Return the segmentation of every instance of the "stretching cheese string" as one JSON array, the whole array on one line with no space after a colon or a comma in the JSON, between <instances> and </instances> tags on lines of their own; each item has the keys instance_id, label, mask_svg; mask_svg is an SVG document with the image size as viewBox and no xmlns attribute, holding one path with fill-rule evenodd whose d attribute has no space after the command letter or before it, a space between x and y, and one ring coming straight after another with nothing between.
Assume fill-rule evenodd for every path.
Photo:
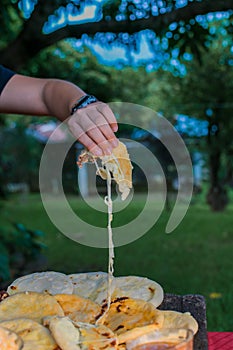
<instances>
[{"instance_id":1,"label":"stretching cheese string","mask_svg":"<svg viewBox=\"0 0 233 350\"><path fill-rule=\"evenodd\" d=\"M124 179L124 174L122 170L119 162L116 156L112 154L112 158L106 157L101 158L102 164L102 168L100 168L95 157L93 157L91 153L85 151L86 158L80 157L78 163L80 167L82 165L82 161L86 162L90 161L95 164L97 170L96 174L101 176L102 178L107 180L107 195L104 200L104 201L108 208L108 226L107 224L108 232L108 237L109 257L108 270L107 293L107 299L106 308L101 316L97 319L96 324L103 323L104 317L107 313L110 307L111 303L111 298L113 293L114 287L113 283L114 279L113 272L114 274L114 247L112 229L111 225L113 218L113 206L111 196L111 179L112 181L111 172L113 175L113 180L116 173L116 169L115 167L116 165L119 172L118 179L115 179L117 183ZM114 166L110 163L111 161L115 162ZM122 192L122 197L124 194ZM127 192L126 196L129 194ZM123 200L127 197L123 198Z\"/></svg>"},{"instance_id":2,"label":"stretching cheese string","mask_svg":"<svg viewBox=\"0 0 233 350\"><path fill-rule=\"evenodd\" d=\"M111 224L113 219L113 207L111 195L111 180L112 180L110 171L109 171L106 166L105 171L106 169L107 181L107 195L104 200L104 201L108 208L108 226L107 224L108 232L108 244L109 252L108 273L108 277L107 298L107 306L103 314L98 319L96 323L99 324L101 320L103 320L109 309L111 304L111 298L113 290L112 291L114 275L113 277L114 269L114 246L113 239L112 228ZM96 160L94 158L94 162L97 169L97 173L100 173L100 169Z\"/></svg>"},{"instance_id":3,"label":"stretching cheese string","mask_svg":"<svg viewBox=\"0 0 233 350\"><path fill-rule=\"evenodd\" d=\"M113 277L114 269L114 256L115 258L114 251L114 245L113 240L112 229L111 225L113 218L112 211L113 213L111 194L111 176L109 171L107 169L107 195L105 198L105 204L107 205L108 209L108 235L109 243L108 241L109 250L109 254L108 275L108 287L107 306L107 310L109 310L111 302L112 288L112 284L114 276Z\"/></svg>"}]
</instances>

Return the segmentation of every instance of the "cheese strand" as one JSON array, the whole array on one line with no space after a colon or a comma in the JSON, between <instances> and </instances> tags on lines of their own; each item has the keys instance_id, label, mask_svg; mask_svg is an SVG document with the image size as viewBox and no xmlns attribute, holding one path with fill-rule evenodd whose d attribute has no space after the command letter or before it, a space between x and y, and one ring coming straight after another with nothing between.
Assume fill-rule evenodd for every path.
<instances>
[{"instance_id":1,"label":"cheese strand","mask_svg":"<svg viewBox=\"0 0 233 350\"><path fill-rule=\"evenodd\" d=\"M112 228L111 224L113 219L113 207L111 195L111 184L112 180L110 171L106 167L105 169L107 177L107 195L104 200L104 201L107 206L108 210L108 223L107 227L108 231L108 242L109 254L108 271L107 292L107 306L103 314L98 319L96 323L97 324L103 323L104 317L107 313L110 307L111 303L111 298L113 290L113 283L114 275L113 277L114 269L114 246L113 239ZM97 169L97 172L101 172L97 162L94 160L95 165Z\"/></svg>"},{"instance_id":2,"label":"cheese strand","mask_svg":"<svg viewBox=\"0 0 233 350\"><path fill-rule=\"evenodd\" d=\"M108 208L108 234L109 244L108 242L109 250L109 254L108 275L108 287L107 306L107 310L109 310L111 303L112 288L112 284L114 276L113 277L114 269L114 250L113 237L111 224L113 219L113 216L112 211L113 213L111 194L111 175L109 171L107 169L107 196L105 199L105 203L107 204Z\"/></svg>"}]
</instances>

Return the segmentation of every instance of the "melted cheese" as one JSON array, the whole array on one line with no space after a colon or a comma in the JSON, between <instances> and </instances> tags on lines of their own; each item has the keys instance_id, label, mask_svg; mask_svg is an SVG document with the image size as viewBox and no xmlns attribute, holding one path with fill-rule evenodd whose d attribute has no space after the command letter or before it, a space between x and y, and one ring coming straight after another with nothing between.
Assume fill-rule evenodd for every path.
<instances>
[{"instance_id":1,"label":"melted cheese","mask_svg":"<svg viewBox=\"0 0 233 350\"><path fill-rule=\"evenodd\" d=\"M107 306L104 312L101 317L99 317L96 323L101 323L103 320L110 307L112 294L114 289L113 285L114 275L114 247L112 229L113 211L113 207L111 195L111 187L112 177L118 184L121 195L122 200L126 199L132 186L131 177L130 173L132 168L127 151L125 146L121 142L121 148L125 149L127 155L124 155L124 159L128 162L126 166L118 161L117 157L113 154L110 156L105 156L101 157L102 166L100 168L96 159L90 152L84 151L84 153L80 155L78 163L79 167L84 163L89 161L95 164L97 170L96 174L100 176L107 181L107 195L104 201L107 206L108 210L108 223L107 227L108 231L108 245L109 251L108 274L107 300ZM121 165L125 168L125 174L121 166Z\"/></svg>"},{"instance_id":2,"label":"melted cheese","mask_svg":"<svg viewBox=\"0 0 233 350\"><path fill-rule=\"evenodd\" d=\"M111 195L111 175L109 171L107 171L107 196L105 199L105 203L107 204L108 208L108 235L109 243L108 241L109 252L108 273L108 283L107 304L107 310L109 309L111 302L111 298L113 290L112 291L112 286L114 275L113 277L114 269L114 245L113 240L112 229L111 225L113 218L112 202Z\"/></svg>"},{"instance_id":3,"label":"melted cheese","mask_svg":"<svg viewBox=\"0 0 233 350\"><path fill-rule=\"evenodd\" d=\"M103 320L110 307L111 303L111 298L113 291L113 284L114 274L113 276L114 270L114 247L112 229L113 211L113 207L111 195L111 186L112 180L110 171L106 165L106 169L103 169L99 168L98 163L94 160L97 170L97 174L100 175L101 171L106 176L107 184L107 195L104 200L105 204L107 205L108 211L108 223L107 227L108 231L108 247L109 251L108 268L108 277L107 298L107 306L104 312L101 316L97 321L96 324L102 324L101 320Z\"/></svg>"}]
</instances>

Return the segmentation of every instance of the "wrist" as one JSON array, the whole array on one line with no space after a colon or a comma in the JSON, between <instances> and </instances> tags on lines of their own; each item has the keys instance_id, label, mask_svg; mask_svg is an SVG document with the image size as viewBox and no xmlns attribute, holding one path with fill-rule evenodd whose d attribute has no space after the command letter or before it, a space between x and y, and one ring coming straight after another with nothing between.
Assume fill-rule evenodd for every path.
<instances>
[{"instance_id":1,"label":"wrist","mask_svg":"<svg viewBox=\"0 0 233 350\"><path fill-rule=\"evenodd\" d=\"M69 114L73 115L77 110L84 108L89 105L93 103L98 102L98 100L95 96L87 94L86 94L76 101L73 105L71 109L71 113Z\"/></svg>"}]
</instances>

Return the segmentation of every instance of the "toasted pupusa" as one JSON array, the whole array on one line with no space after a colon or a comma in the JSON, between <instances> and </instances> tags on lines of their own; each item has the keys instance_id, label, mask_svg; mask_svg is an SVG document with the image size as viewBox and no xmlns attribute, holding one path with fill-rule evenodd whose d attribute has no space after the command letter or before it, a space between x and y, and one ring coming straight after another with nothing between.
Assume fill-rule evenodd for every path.
<instances>
[{"instance_id":1,"label":"toasted pupusa","mask_svg":"<svg viewBox=\"0 0 233 350\"><path fill-rule=\"evenodd\" d=\"M125 298L119 298L112 301L112 302L108 311L103 318L102 323L112 330L114 333L118 335L136 327L139 327L151 324L154 324L160 327L162 326L164 317L161 312L154 307L151 303L143 301L144 300Z\"/></svg>"},{"instance_id":2,"label":"toasted pupusa","mask_svg":"<svg viewBox=\"0 0 233 350\"><path fill-rule=\"evenodd\" d=\"M107 296L108 274L104 272L90 272L88 273L83 273L73 274L69 275L69 277L72 282L74 287L74 291L73 293L83 297L88 298L95 302L100 303L102 302L105 297L105 300ZM104 298L98 296L101 295L104 294Z\"/></svg>"},{"instance_id":3,"label":"toasted pupusa","mask_svg":"<svg viewBox=\"0 0 233 350\"><path fill-rule=\"evenodd\" d=\"M132 187L132 166L126 146L120 141L117 147L113 149L112 154L98 157L94 156L91 152L85 151L80 155L78 163L79 167L81 167L83 163L88 162L94 162L98 158L102 161L102 166L97 170L97 174L103 178L103 179L107 179L106 169L112 173L114 179L118 185L119 189L121 193L122 200L125 200L129 194L130 190Z\"/></svg>"},{"instance_id":4,"label":"toasted pupusa","mask_svg":"<svg viewBox=\"0 0 233 350\"><path fill-rule=\"evenodd\" d=\"M144 277L132 276L122 276L120 277L114 277L112 284L112 299L120 297L128 297L134 299L140 299L151 302L156 308L161 304L163 300L164 294L162 287L156 282ZM74 294L76 294L90 299L94 301L99 304L105 303L107 296L108 278L108 274L104 272L92 272L88 273L84 273L68 275L74 285Z\"/></svg>"},{"instance_id":5,"label":"toasted pupusa","mask_svg":"<svg viewBox=\"0 0 233 350\"><path fill-rule=\"evenodd\" d=\"M151 303L156 307L157 307L162 303L164 296L163 290L161 286L156 282L147 278L143 277L133 276L123 276L114 278L114 287L113 291L112 298L124 297L128 297L134 299L141 299L145 301L149 301Z\"/></svg>"},{"instance_id":6,"label":"toasted pupusa","mask_svg":"<svg viewBox=\"0 0 233 350\"><path fill-rule=\"evenodd\" d=\"M55 315L64 316L64 313L61 307L57 301L54 297L47 294L43 294L34 292L24 292L15 294L3 300L0 304L0 321L10 320L20 318L29 318L38 322L41 322L42 318L46 316Z\"/></svg>"},{"instance_id":7,"label":"toasted pupusa","mask_svg":"<svg viewBox=\"0 0 233 350\"><path fill-rule=\"evenodd\" d=\"M116 337L112 331L107 327L103 325L92 325L80 323L75 323L75 326L79 328L80 334L80 338L82 346L81 345L82 350L99 350L104 349L113 350L118 348L118 341Z\"/></svg>"},{"instance_id":8,"label":"toasted pupusa","mask_svg":"<svg viewBox=\"0 0 233 350\"><path fill-rule=\"evenodd\" d=\"M154 344L153 348L160 348L161 343L167 343L171 345L171 346L165 347L166 349L174 349L173 345L171 344L175 344L175 348L180 350L189 350L194 347L192 347L190 342L186 343L186 341L189 336L188 334L189 330L187 329L175 329L177 328L169 329L165 328L152 332L146 333L142 335L138 338L130 340L126 342L126 348L129 349L136 349L138 345L143 344L147 349L147 345ZM156 345L157 343L158 347Z\"/></svg>"},{"instance_id":9,"label":"toasted pupusa","mask_svg":"<svg viewBox=\"0 0 233 350\"><path fill-rule=\"evenodd\" d=\"M196 332L197 334L198 328L198 324L196 320L192 317L190 313L188 312L183 313L174 311L168 311L163 310L159 311L163 314L164 318L163 328L178 328L191 329L195 335Z\"/></svg>"},{"instance_id":10,"label":"toasted pupusa","mask_svg":"<svg viewBox=\"0 0 233 350\"><path fill-rule=\"evenodd\" d=\"M118 338L119 344L123 344L136 338L151 332L155 330L161 329L160 324L154 323L155 324L151 324L144 326L140 327L136 327L132 329L118 335Z\"/></svg>"},{"instance_id":11,"label":"toasted pupusa","mask_svg":"<svg viewBox=\"0 0 233 350\"><path fill-rule=\"evenodd\" d=\"M32 291L40 293L46 292L53 295L61 293L68 294L73 294L73 285L68 276L60 272L48 271L44 272L34 273L20 277L13 282L7 289L8 294L11 295L19 292Z\"/></svg>"},{"instance_id":12,"label":"toasted pupusa","mask_svg":"<svg viewBox=\"0 0 233 350\"><path fill-rule=\"evenodd\" d=\"M121 142L120 141L117 147L113 149L112 155L100 157L102 161L102 165L106 167L112 174L114 179L118 185L119 189L119 190L122 194L122 200L126 199L129 194L130 190L132 187L132 166L126 146Z\"/></svg>"},{"instance_id":13,"label":"toasted pupusa","mask_svg":"<svg viewBox=\"0 0 233 350\"><path fill-rule=\"evenodd\" d=\"M58 350L58 347L50 333L45 327L36 322L32 320L23 318L1 322L0 325L5 327L10 330L16 332L23 340L24 345L23 346L23 350Z\"/></svg>"},{"instance_id":14,"label":"toasted pupusa","mask_svg":"<svg viewBox=\"0 0 233 350\"><path fill-rule=\"evenodd\" d=\"M80 297L76 295L60 294L58 294L54 296L62 308L64 312L65 316L69 316L70 319L77 322L92 323L94 324L98 315L100 314L101 310L101 306L92 301L88 299Z\"/></svg>"},{"instance_id":15,"label":"toasted pupusa","mask_svg":"<svg viewBox=\"0 0 233 350\"><path fill-rule=\"evenodd\" d=\"M68 317L63 317L53 316L51 317L47 317L43 320L44 325L48 326L50 331L51 332L53 337L58 345L62 350L81 350L80 345L79 347L80 341L80 333L75 327L72 322Z\"/></svg>"},{"instance_id":16,"label":"toasted pupusa","mask_svg":"<svg viewBox=\"0 0 233 350\"><path fill-rule=\"evenodd\" d=\"M58 317L49 317L44 320L45 324L48 326L54 338L62 350L96 350L107 349L112 350L117 349L117 340L112 331L106 327L102 325L92 325L84 323L78 322L73 322L67 317Z\"/></svg>"},{"instance_id":17,"label":"toasted pupusa","mask_svg":"<svg viewBox=\"0 0 233 350\"><path fill-rule=\"evenodd\" d=\"M21 350L23 347L23 342L21 338L14 332L0 325L0 349L3 350Z\"/></svg>"}]
</instances>

